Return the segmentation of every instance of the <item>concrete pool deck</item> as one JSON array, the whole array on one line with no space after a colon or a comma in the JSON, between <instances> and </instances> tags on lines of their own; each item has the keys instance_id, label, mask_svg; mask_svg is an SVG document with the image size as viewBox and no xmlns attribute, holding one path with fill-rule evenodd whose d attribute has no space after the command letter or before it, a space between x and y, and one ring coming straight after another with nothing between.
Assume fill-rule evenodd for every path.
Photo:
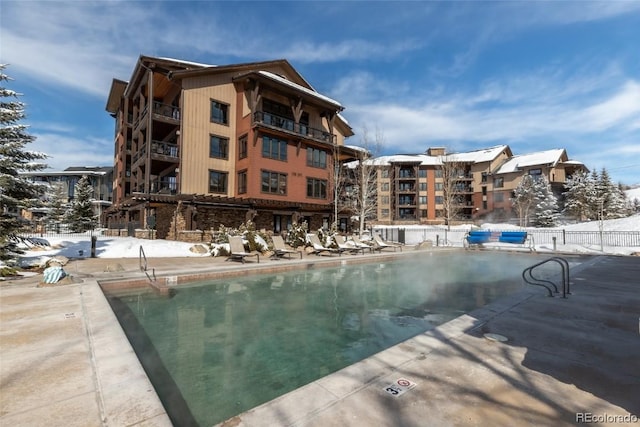
<instances>
[{"instance_id":1,"label":"concrete pool deck","mask_svg":"<svg viewBox=\"0 0 640 427\"><path fill-rule=\"evenodd\" d=\"M546 297L544 289L531 287L502 299L226 421L224 426L320 426L523 425L573 425L590 420L612 425L619 421L640 424L640 370L640 257L597 256L571 270L572 294L567 299ZM0 283L0 425L25 426L171 426L169 419L99 287L98 281L145 277L138 269L138 259L85 259L72 261L65 269L78 283L37 288L41 276ZM259 267L284 268L288 265L365 259L360 255L336 257L308 256L301 260L225 263L223 258L148 259L159 275L179 275L217 271L248 271ZM410 381L414 388L390 387L405 392L396 396L385 390L402 378ZM506 342L491 341L483 336L488 332L508 337Z\"/></svg>"}]
</instances>

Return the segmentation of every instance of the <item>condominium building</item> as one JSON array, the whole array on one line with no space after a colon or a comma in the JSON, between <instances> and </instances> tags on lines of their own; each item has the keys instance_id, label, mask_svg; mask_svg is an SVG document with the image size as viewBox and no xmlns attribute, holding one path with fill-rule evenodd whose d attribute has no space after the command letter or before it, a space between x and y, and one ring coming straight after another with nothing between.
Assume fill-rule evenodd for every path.
<instances>
[{"instance_id":1,"label":"condominium building","mask_svg":"<svg viewBox=\"0 0 640 427\"><path fill-rule=\"evenodd\" d=\"M235 226L251 218L258 228L279 232L286 229L294 220L306 219L311 228L327 225L332 221L332 179L335 163L353 159L356 152L343 143L354 132L340 114L344 107L339 102L318 92L285 60L216 66L172 59L140 56L129 82L114 79L105 109L115 118L114 204L108 214L111 228L133 223L138 227L156 229L158 238L168 237L178 226L186 230L217 229L220 225Z\"/></svg>"},{"instance_id":2,"label":"condominium building","mask_svg":"<svg viewBox=\"0 0 640 427\"><path fill-rule=\"evenodd\" d=\"M98 219L100 225L103 223L102 214L112 205L113 191L113 166L107 166L89 167L85 166L79 166L75 167L69 167L61 171L49 171L45 170L34 172L27 172L20 174L33 182L37 182L47 186L53 191L53 186L58 186L61 193L67 197L62 201L68 203L73 201L75 197L75 186L81 178L86 176L93 188L92 203L94 213ZM23 216L28 219L36 222L46 216L48 212L48 208L32 208L27 211L23 212Z\"/></svg>"},{"instance_id":3,"label":"condominium building","mask_svg":"<svg viewBox=\"0 0 640 427\"><path fill-rule=\"evenodd\" d=\"M440 224L454 220L469 221L491 215L495 218L509 219L512 208L512 194L524 175L544 176L550 183L557 196L561 195L563 186L567 179L578 170L587 170L582 163L569 160L565 149L551 150L515 156L508 145L500 145L484 149L458 153L446 153L445 148L430 148L422 154L384 156L368 160L377 170L377 217L373 219L372 224Z\"/></svg>"}]
</instances>

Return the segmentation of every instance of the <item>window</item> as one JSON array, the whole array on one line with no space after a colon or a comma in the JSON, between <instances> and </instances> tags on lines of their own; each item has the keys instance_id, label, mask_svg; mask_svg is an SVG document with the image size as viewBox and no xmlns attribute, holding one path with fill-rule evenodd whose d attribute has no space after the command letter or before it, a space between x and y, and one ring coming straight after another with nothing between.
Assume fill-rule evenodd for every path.
<instances>
[{"instance_id":1,"label":"window","mask_svg":"<svg viewBox=\"0 0 640 427\"><path fill-rule=\"evenodd\" d=\"M420 212L420 217L423 218L427 218L427 210L423 209L421 209Z\"/></svg>"},{"instance_id":2,"label":"window","mask_svg":"<svg viewBox=\"0 0 640 427\"><path fill-rule=\"evenodd\" d=\"M381 217L389 217L389 209L381 209Z\"/></svg>"},{"instance_id":3,"label":"window","mask_svg":"<svg viewBox=\"0 0 640 427\"><path fill-rule=\"evenodd\" d=\"M504 202L504 194L500 192L496 192L498 193L494 193L494 202L499 203Z\"/></svg>"},{"instance_id":4,"label":"window","mask_svg":"<svg viewBox=\"0 0 640 427\"><path fill-rule=\"evenodd\" d=\"M422 205L426 205L427 203L427 197L425 196L419 196L419 204Z\"/></svg>"},{"instance_id":5,"label":"window","mask_svg":"<svg viewBox=\"0 0 640 427\"><path fill-rule=\"evenodd\" d=\"M267 136L263 136L262 153L263 157L267 158L271 158L276 160L287 161L287 142L279 139Z\"/></svg>"},{"instance_id":6,"label":"window","mask_svg":"<svg viewBox=\"0 0 640 427\"><path fill-rule=\"evenodd\" d=\"M209 170L209 193L227 193L227 179L228 173L214 170Z\"/></svg>"},{"instance_id":7,"label":"window","mask_svg":"<svg viewBox=\"0 0 640 427\"><path fill-rule=\"evenodd\" d=\"M261 186L262 192L275 194L286 195L287 185L287 175L282 173L267 171L262 170L262 184Z\"/></svg>"},{"instance_id":8,"label":"window","mask_svg":"<svg viewBox=\"0 0 640 427\"><path fill-rule=\"evenodd\" d=\"M322 199L326 199L327 193L327 182L326 180L311 178L307 178L307 197L314 198Z\"/></svg>"},{"instance_id":9,"label":"window","mask_svg":"<svg viewBox=\"0 0 640 427\"><path fill-rule=\"evenodd\" d=\"M435 172L435 177L438 178L442 178L443 174L443 173L442 169L436 169Z\"/></svg>"},{"instance_id":10,"label":"window","mask_svg":"<svg viewBox=\"0 0 640 427\"><path fill-rule=\"evenodd\" d=\"M389 191L389 183L382 183L381 186L381 191Z\"/></svg>"},{"instance_id":11,"label":"window","mask_svg":"<svg viewBox=\"0 0 640 427\"><path fill-rule=\"evenodd\" d=\"M228 114L229 106L220 102L211 99L211 116L210 118L211 122L223 124L228 124Z\"/></svg>"},{"instance_id":12,"label":"window","mask_svg":"<svg viewBox=\"0 0 640 427\"><path fill-rule=\"evenodd\" d=\"M442 191L443 189L443 183L439 182L440 183L435 183L435 190L438 191Z\"/></svg>"},{"instance_id":13,"label":"window","mask_svg":"<svg viewBox=\"0 0 640 427\"><path fill-rule=\"evenodd\" d=\"M535 168L537 169L533 169L529 170L528 174L535 180L537 180L541 179L542 175L542 170L539 168Z\"/></svg>"},{"instance_id":14,"label":"window","mask_svg":"<svg viewBox=\"0 0 640 427\"><path fill-rule=\"evenodd\" d=\"M487 210L488 209L488 205L487 201L483 201L482 204L482 208L483 210Z\"/></svg>"},{"instance_id":15,"label":"window","mask_svg":"<svg viewBox=\"0 0 640 427\"><path fill-rule=\"evenodd\" d=\"M487 195L487 187L485 186L480 187L482 188L482 195L485 196Z\"/></svg>"},{"instance_id":16,"label":"window","mask_svg":"<svg viewBox=\"0 0 640 427\"><path fill-rule=\"evenodd\" d=\"M388 205L389 203L389 196L381 196L381 204Z\"/></svg>"},{"instance_id":17,"label":"window","mask_svg":"<svg viewBox=\"0 0 640 427\"><path fill-rule=\"evenodd\" d=\"M247 143L248 139L247 135L244 135L239 138L238 143L238 158L241 159L246 158L248 155L248 147Z\"/></svg>"},{"instance_id":18,"label":"window","mask_svg":"<svg viewBox=\"0 0 640 427\"><path fill-rule=\"evenodd\" d=\"M501 178L494 178L494 187L496 188L500 188L504 187L504 178L500 177Z\"/></svg>"},{"instance_id":19,"label":"window","mask_svg":"<svg viewBox=\"0 0 640 427\"><path fill-rule=\"evenodd\" d=\"M238 173L238 194L245 194L247 191L247 172L248 171L244 170Z\"/></svg>"},{"instance_id":20,"label":"window","mask_svg":"<svg viewBox=\"0 0 640 427\"><path fill-rule=\"evenodd\" d=\"M307 165L312 167L321 168L326 168L327 164L327 152L314 148L309 148L305 151L307 151Z\"/></svg>"},{"instance_id":21,"label":"window","mask_svg":"<svg viewBox=\"0 0 640 427\"><path fill-rule=\"evenodd\" d=\"M213 158L227 159L228 153L228 145L229 139L221 137L214 135L210 135L210 157Z\"/></svg>"},{"instance_id":22,"label":"window","mask_svg":"<svg viewBox=\"0 0 640 427\"><path fill-rule=\"evenodd\" d=\"M381 170L381 178L388 178L389 176L389 170L385 168Z\"/></svg>"},{"instance_id":23,"label":"window","mask_svg":"<svg viewBox=\"0 0 640 427\"><path fill-rule=\"evenodd\" d=\"M427 191L427 183L419 183L419 191Z\"/></svg>"},{"instance_id":24,"label":"window","mask_svg":"<svg viewBox=\"0 0 640 427\"><path fill-rule=\"evenodd\" d=\"M483 172L481 176L481 181L482 183L486 183L487 182L488 174L485 172Z\"/></svg>"},{"instance_id":25,"label":"window","mask_svg":"<svg viewBox=\"0 0 640 427\"><path fill-rule=\"evenodd\" d=\"M443 196L435 196L435 202L438 206L439 205L443 204L444 200Z\"/></svg>"},{"instance_id":26,"label":"window","mask_svg":"<svg viewBox=\"0 0 640 427\"><path fill-rule=\"evenodd\" d=\"M427 170L425 169L419 169L418 174L419 177L422 178L426 178L427 176Z\"/></svg>"}]
</instances>

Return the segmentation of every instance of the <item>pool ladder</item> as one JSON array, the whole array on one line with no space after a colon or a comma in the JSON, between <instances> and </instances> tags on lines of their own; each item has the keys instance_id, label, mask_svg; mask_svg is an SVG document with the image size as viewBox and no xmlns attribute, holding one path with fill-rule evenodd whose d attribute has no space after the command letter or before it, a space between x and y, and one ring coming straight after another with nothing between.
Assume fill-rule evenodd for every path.
<instances>
[{"instance_id":1,"label":"pool ladder","mask_svg":"<svg viewBox=\"0 0 640 427\"><path fill-rule=\"evenodd\" d=\"M139 252L139 264L140 270L144 272L147 277L152 284L156 282L155 268L151 270L152 274L152 278L149 274L148 271L147 259L142 245L140 245Z\"/></svg>"},{"instance_id":2,"label":"pool ladder","mask_svg":"<svg viewBox=\"0 0 640 427\"><path fill-rule=\"evenodd\" d=\"M523 271L522 276L526 283L532 285L545 287L549 293L548 297L554 297L553 293L559 293L558 288L554 282L536 277L532 274L535 268L550 262L556 262L562 267L562 297L565 298L571 294L570 289L570 281L569 264L567 260L561 257L553 257L546 260L542 261L527 268Z\"/></svg>"}]
</instances>

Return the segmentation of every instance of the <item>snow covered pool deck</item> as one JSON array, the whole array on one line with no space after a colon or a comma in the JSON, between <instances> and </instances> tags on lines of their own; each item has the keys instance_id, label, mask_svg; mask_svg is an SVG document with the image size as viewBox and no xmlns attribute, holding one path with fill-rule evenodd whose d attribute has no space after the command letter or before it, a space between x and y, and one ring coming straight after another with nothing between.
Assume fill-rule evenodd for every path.
<instances>
[{"instance_id":1,"label":"snow covered pool deck","mask_svg":"<svg viewBox=\"0 0 640 427\"><path fill-rule=\"evenodd\" d=\"M525 422L540 425L573 425L581 414L628 417L640 416L640 402L633 398L640 392L640 375L637 369L637 356L640 352L639 325L640 287L640 257L595 257L572 270L572 295L567 299L545 297L539 289L527 289L441 326L227 421L224 425L422 425L474 424L513 425ZM1 384L0 423L14 426L41 424L70 426L172 425L98 285L98 280L137 277L135 262L116 261L122 266L105 274L106 264L114 264L114 260L80 260L68 270L83 282L41 289L31 282L4 283L0 287ZM211 259L171 260L182 272L211 269ZM387 390L401 378L415 385L395 395ZM214 267L230 271L257 267L228 262ZM502 334L510 340L502 343L483 338L486 333ZM313 257L300 262L341 262L346 258L320 259ZM287 268L280 261L270 263L268 267Z\"/></svg>"}]
</instances>

